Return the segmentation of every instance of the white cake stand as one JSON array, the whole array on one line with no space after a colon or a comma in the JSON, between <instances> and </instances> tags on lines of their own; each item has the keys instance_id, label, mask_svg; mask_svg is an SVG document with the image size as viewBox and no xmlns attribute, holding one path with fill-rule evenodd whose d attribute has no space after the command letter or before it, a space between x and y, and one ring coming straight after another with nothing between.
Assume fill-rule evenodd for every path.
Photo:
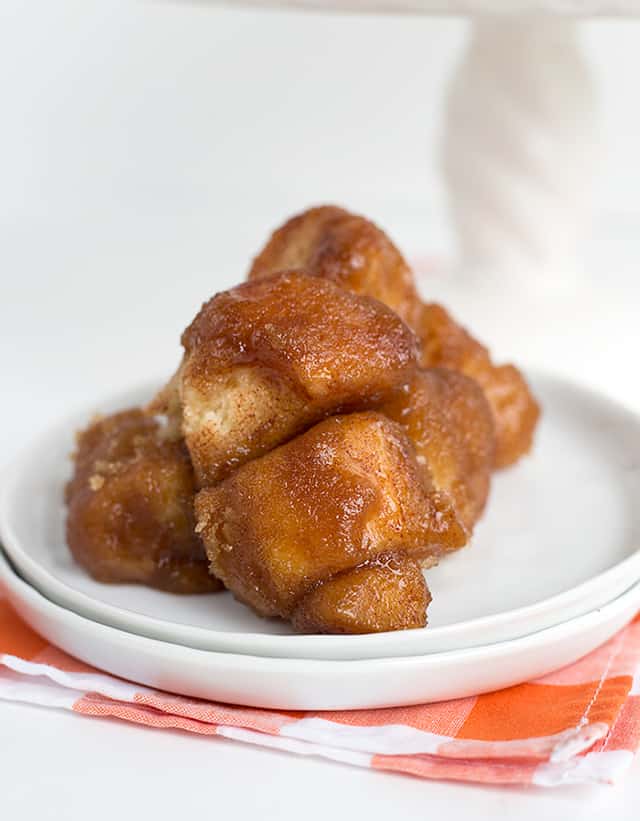
<instances>
[{"instance_id":1,"label":"white cake stand","mask_svg":"<svg viewBox=\"0 0 640 821\"><path fill-rule=\"evenodd\" d=\"M350 11L472 15L473 25L467 48L451 79L445 108L441 158L453 225L457 236L461 272L478 287L485 286L495 293L499 289L551 292L570 289L575 282L580 241L588 225L591 201L590 190L597 158L597 136L594 90L588 65L577 40L576 23L580 18L602 15L640 16L640 0L248 0L247 5Z\"/></svg>"}]
</instances>

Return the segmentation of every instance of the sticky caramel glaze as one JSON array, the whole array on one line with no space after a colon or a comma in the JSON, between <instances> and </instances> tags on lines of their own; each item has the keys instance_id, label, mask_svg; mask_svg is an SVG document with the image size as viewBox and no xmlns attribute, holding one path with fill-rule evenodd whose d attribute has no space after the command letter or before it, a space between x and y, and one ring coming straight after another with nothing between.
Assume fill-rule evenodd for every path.
<instances>
[{"instance_id":1,"label":"sticky caramel glaze","mask_svg":"<svg viewBox=\"0 0 640 821\"><path fill-rule=\"evenodd\" d=\"M443 553L464 545L468 536L448 495L435 490L418 464L413 446L400 426L377 412L366 412L330 418L264 456L244 465L218 486L201 491L196 498L197 529L201 534L214 572L237 597L262 615L290 618L303 597L338 574L372 562L382 554L394 553L411 559L435 561ZM364 623L335 614L341 630L368 631L370 624L363 610ZM398 615L403 605L399 601L397 611L389 610L385 629L399 629L405 626ZM415 586L402 587L390 581L385 589L396 589L398 597L408 596L407 605L415 596ZM371 595L375 598L379 574L373 574ZM325 612L323 629L330 629ZM385 620L380 612L377 617L380 624ZM338 596L338 582L334 593L326 595ZM322 596L316 593L319 609Z\"/></svg>"},{"instance_id":2,"label":"sticky caramel glaze","mask_svg":"<svg viewBox=\"0 0 640 821\"><path fill-rule=\"evenodd\" d=\"M381 408L383 413L401 424L414 444L419 462L428 467L435 488L449 493L464 524L470 532L485 506L490 486L491 473L495 456L495 438L493 414L481 387L473 380L461 373L444 369L417 370L414 380L402 393Z\"/></svg>"},{"instance_id":3,"label":"sticky caramel glaze","mask_svg":"<svg viewBox=\"0 0 640 821\"><path fill-rule=\"evenodd\" d=\"M157 401L155 409L170 413L178 407L181 418L178 425L187 443L200 487L220 481L232 470L298 434L327 415L372 407L389 397L412 377L418 345L415 335L388 307L373 299L348 292L332 283L295 272L286 272L242 285L218 295L206 303L182 337L185 355L177 376Z\"/></svg>"},{"instance_id":4,"label":"sticky caramel glaze","mask_svg":"<svg viewBox=\"0 0 640 821\"><path fill-rule=\"evenodd\" d=\"M387 235L371 221L334 206L322 206L310 209L292 218L274 232L264 248L254 260L248 275L248 279L258 279L284 269L302 268L312 275L327 279L355 293L371 296L390 306L404 319L409 316L417 299L412 272L402 255Z\"/></svg>"},{"instance_id":5,"label":"sticky caramel glaze","mask_svg":"<svg viewBox=\"0 0 640 821\"><path fill-rule=\"evenodd\" d=\"M405 555L379 555L372 562L338 574L315 588L300 600L292 615L292 624L297 633L369 633L423 627L427 624L427 610L431 597L419 564Z\"/></svg>"},{"instance_id":6,"label":"sticky caramel glaze","mask_svg":"<svg viewBox=\"0 0 640 821\"><path fill-rule=\"evenodd\" d=\"M442 306L435 304L420 304L416 311L412 324L421 340L420 364L424 367L439 367L460 371L477 382L484 392L493 412L496 438L496 445L494 467L501 468L509 466L530 450L540 413L540 408L520 371L512 365L497 366L492 363L488 350L455 321Z\"/></svg>"},{"instance_id":7,"label":"sticky caramel glaze","mask_svg":"<svg viewBox=\"0 0 640 821\"><path fill-rule=\"evenodd\" d=\"M184 444L162 441L156 421L135 408L96 421L78 435L74 475L66 487L67 517L67 541L74 558L97 580L103 582L134 582L177 593L196 593L211 592L222 588L221 583L210 574L204 548L195 531L193 504L195 489L193 471Z\"/></svg>"},{"instance_id":8,"label":"sticky caramel glaze","mask_svg":"<svg viewBox=\"0 0 640 821\"><path fill-rule=\"evenodd\" d=\"M422 342L422 367L442 367L459 371L475 379L483 388L494 413L497 441L495 467L501 468L512 464L530 450L539 415L539 408L522 374L512 365L494 365L487 350L453 319L444 308L436 304L423 304L417 293L412 272L399 251L383 231L366 219L333 206L322 206L300 213L276 230L254 261L249 273L249 279L259 278L286 267L302 267L315 276L326 278L354 292L375 297L395 310L416 332Z\"/></svg>"}]
</instances>

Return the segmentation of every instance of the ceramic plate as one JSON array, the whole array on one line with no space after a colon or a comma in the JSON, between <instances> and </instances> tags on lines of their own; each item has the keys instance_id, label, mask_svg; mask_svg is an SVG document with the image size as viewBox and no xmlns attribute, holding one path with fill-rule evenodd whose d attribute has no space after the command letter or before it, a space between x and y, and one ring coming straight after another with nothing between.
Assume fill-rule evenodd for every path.
<instances>
[{"instance_id":1,"label":"ceramic plate","mask_svg":"<svg viewBox=\"0 0 640 821\"><path fill-rule=\"evenodd\" d=\"M364 659L441 652L513 639L573 618L614 599L640 578L640 419L605 398L561 380L541 375L531 380L545 410L533 454L513 469L496 474L487 513L478 527L472 544L426 573L433 596L427 629L362 636L295 636L284 622L260 619L226 593L183 598L137 586L97 584L72 562L64 540L63 486L68 474L74 432L97 410L107 411L145 401L153 388L134 390L63 421L38 439L5 473L0 504L0 533L10 557L24 578L51 600L90 619L145 636L200 649L284 658Z\"/></svg>"},{"instance_id":2,"label":"ceramic plate","mask_svg":"<svg viewBox=\"0 0 640 821\"><path fill-rule=\"evenodd\" d=\"M640 606L640 583L603 607L559 625L516 640L463 650L417 656L347 661L287 659L205 651L163 642L105 626L54 604L18 577L0 551L0 583L17 611L34 630L71 655L106 672L153 687L200 698L258 707L291 710L358 709L403 705L466 697L532 680L572 662L594 649L632 619Z\"/></svg>"}]
</instances>

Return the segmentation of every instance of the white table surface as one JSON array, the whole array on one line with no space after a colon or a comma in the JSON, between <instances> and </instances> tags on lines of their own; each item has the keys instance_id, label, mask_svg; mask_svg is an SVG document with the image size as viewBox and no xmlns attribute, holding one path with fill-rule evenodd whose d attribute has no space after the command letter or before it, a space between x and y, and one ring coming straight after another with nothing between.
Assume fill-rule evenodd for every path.
<instances>
[{"instance_id":1,"label":"white table surface","mask_svg":"<svg viewBox=\"0 0 640 821\"><path fill-rule=\"evenodd\" d=\"M287 214L312 202L336 200L369 213L387 226L411 254L446 253L450 243L428 158L437 129L438 93L465 31L457 22L340 18L222 11L164 4L62 0L27 3L5 0L0 11L0 64L2 120L0 135L0 366L2 377L0 460L9 459L25 440L76 404L99 403L99 397L141 379L169 373L178 357L177 336L203 299L238 280L268 229ZM324 819L338 813L366 818L411 817L554 819L637 819L640 802L640 760L624 784L615 788L505 789L428 782L247 747L225 740L199 738L0 702L0 814L7 819L185 818L201 814L238 818ZM609 28L588 33L599 80L606 94L610 165L600 189L597 224L581 286L564 299L517 299L497 310L491 299L473 299L454 279L433 276L422 281L424 292L449 298L494 347L522 361L551 367L598 386L640 410L640 381L637 377L639 232L633 207L640 183L635 154L640 128L626 96L613 94L616 70L640 63L627 29ZM367 68L353 62L356 41Z\"/></svg>"}]
</instances>

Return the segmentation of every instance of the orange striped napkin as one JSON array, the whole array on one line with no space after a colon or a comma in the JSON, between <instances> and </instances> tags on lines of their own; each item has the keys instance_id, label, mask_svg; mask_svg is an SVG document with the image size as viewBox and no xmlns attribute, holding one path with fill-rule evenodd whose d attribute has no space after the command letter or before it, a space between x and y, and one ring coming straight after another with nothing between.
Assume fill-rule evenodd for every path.
<instances>
[{"instance_id":1,"label":"orange striped napkin","mask_svg":"<svg viewBox=\"0 0 640 821\"><path fill-rule=\"evenodd\" d=\"M627 769L640 743L640 616L617 635L577 663L535 681L489 694L447 702L373 710L320 712L290 712L255 709L210 702L157 691L110 676L73 659L45 641L22 622L5 600L0 600L0 698L71 710L86 716L111 717L159 728L177 728L198 734L215 735L297 753L316 755L365 767L396 771L425 778L494 783L551 786L570 783L612 783Z\"/></svg>"}]
</instances>

